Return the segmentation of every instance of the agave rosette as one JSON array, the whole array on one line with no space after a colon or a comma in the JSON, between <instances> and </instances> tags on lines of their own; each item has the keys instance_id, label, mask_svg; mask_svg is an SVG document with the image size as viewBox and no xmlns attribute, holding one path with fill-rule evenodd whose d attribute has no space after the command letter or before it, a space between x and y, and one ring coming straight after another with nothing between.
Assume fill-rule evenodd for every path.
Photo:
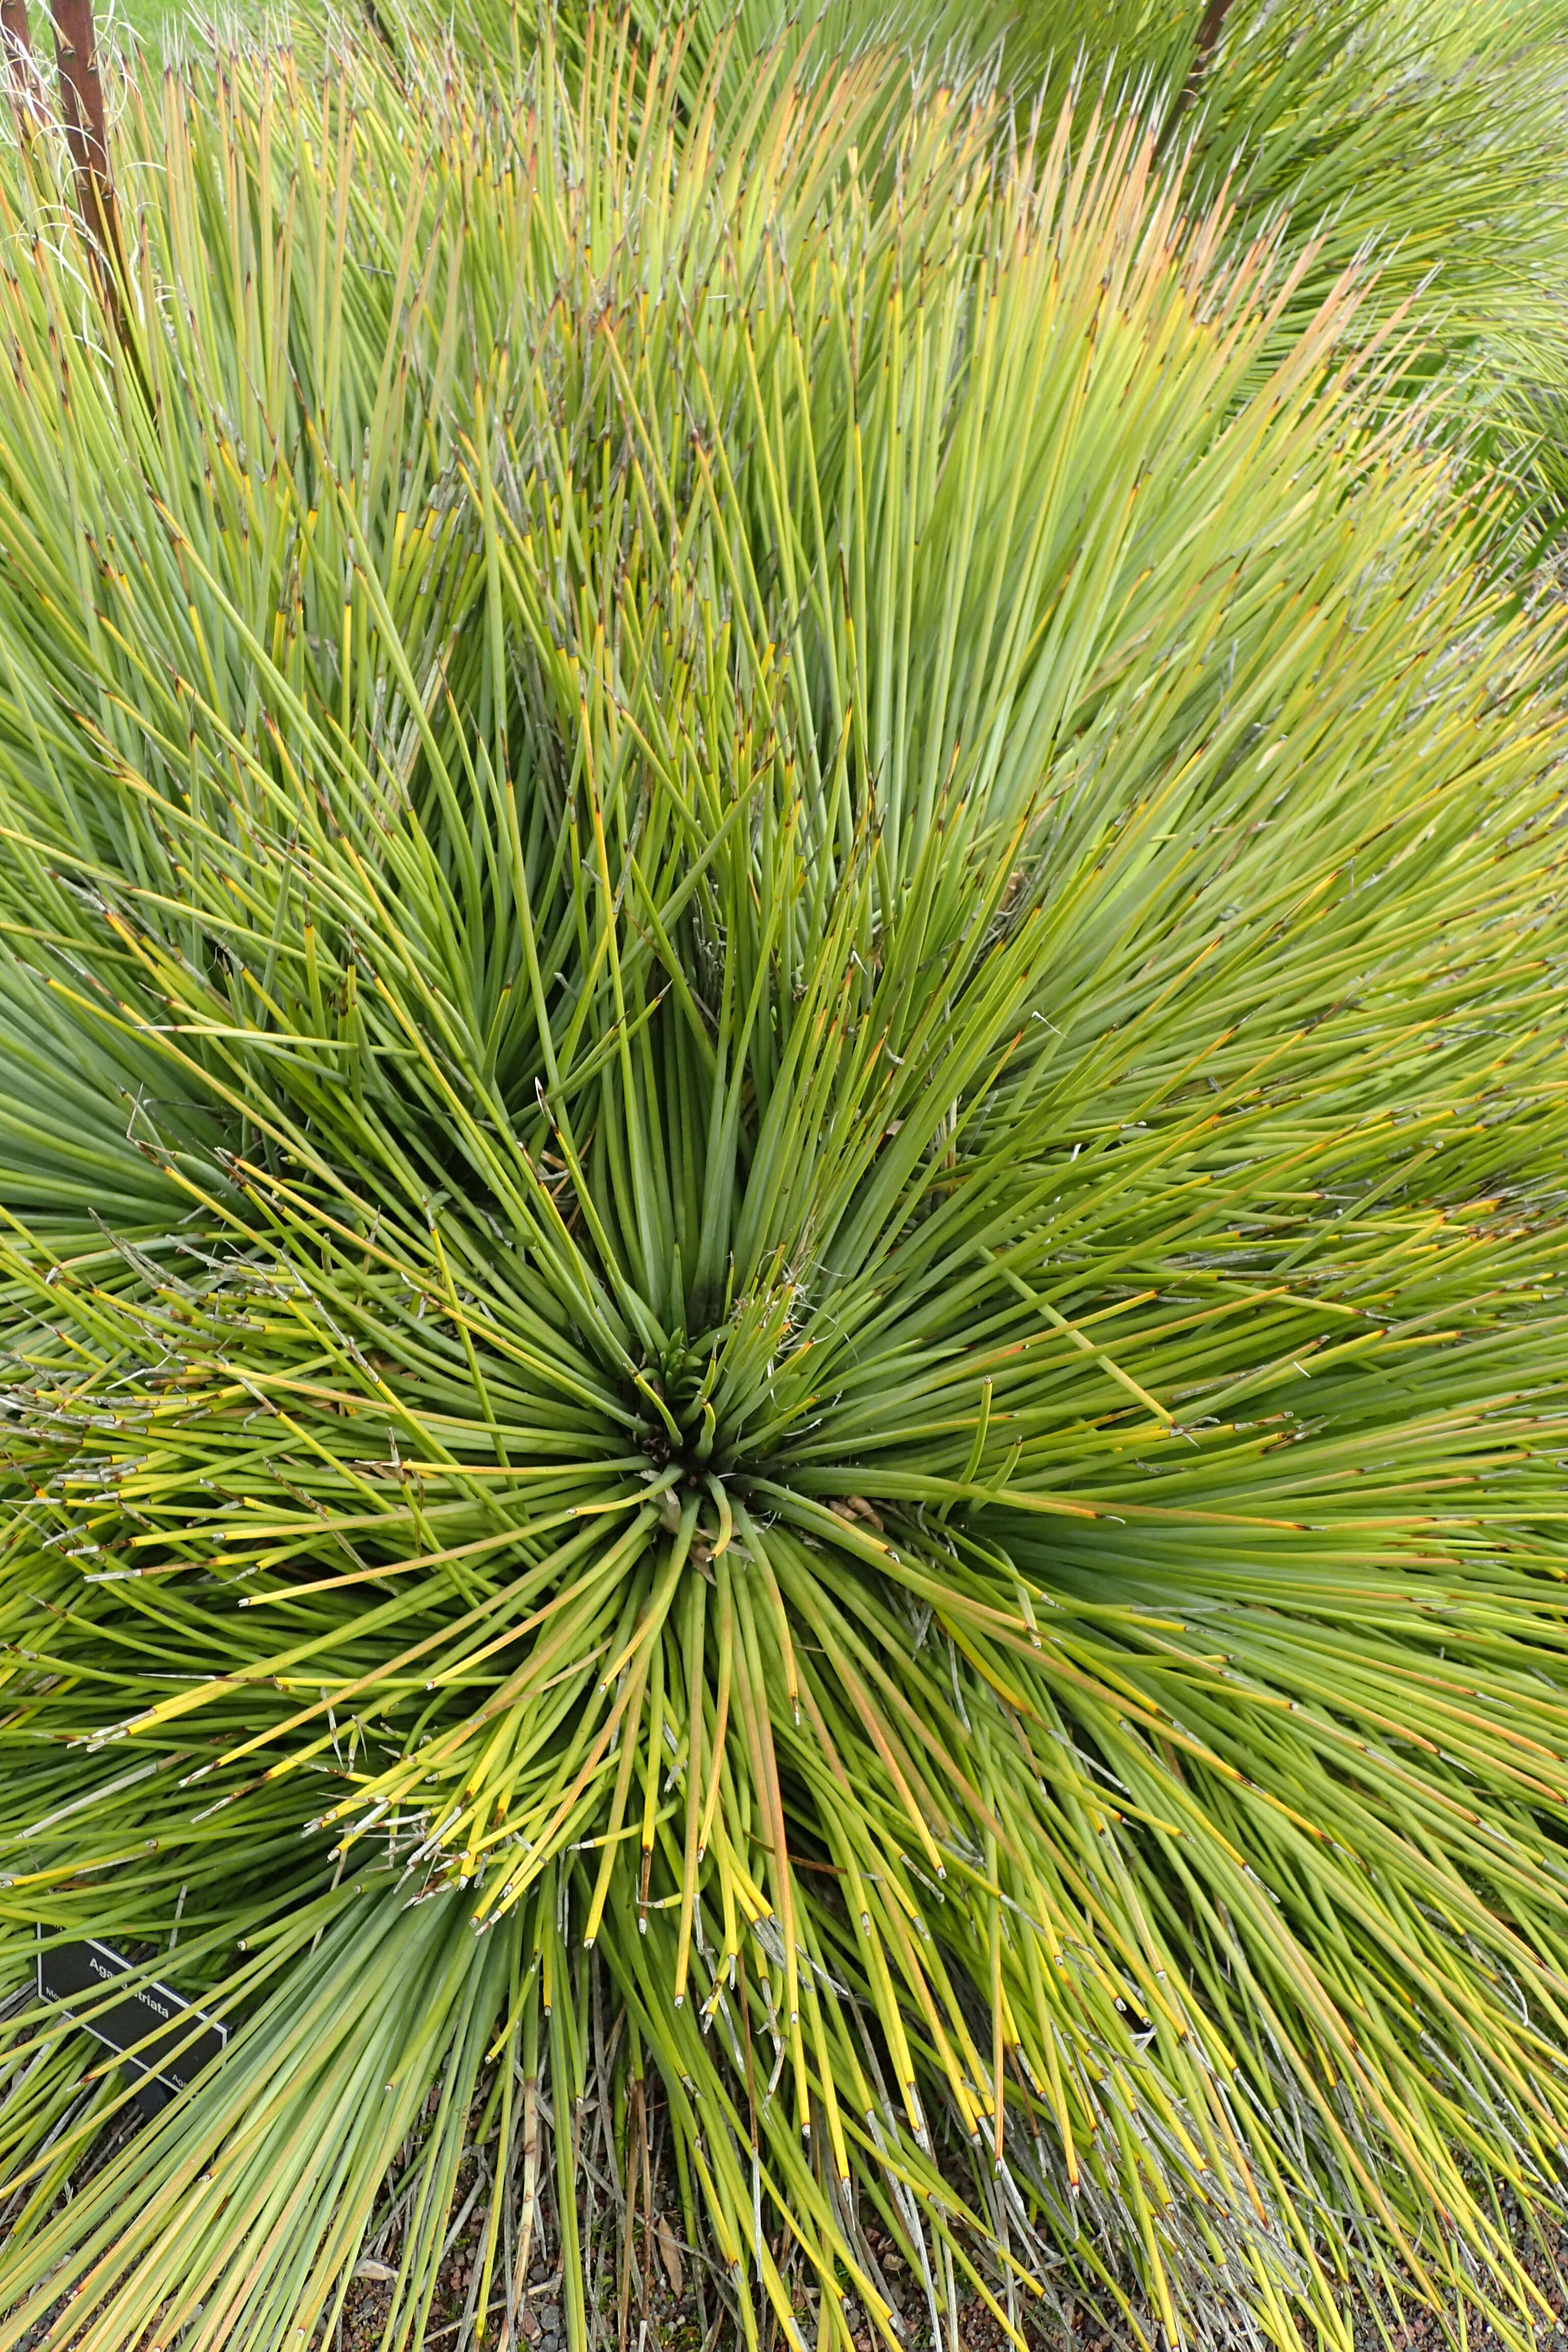
<instances>
[{"instance_id":1,"label":"agave rosette","mask_svg":"<svg viewBox=\"0 0 1568 2352\"><path fill-rule=\"evenodd\" d=\"M745 2332L935 2326L973 2290L1011 2326L1066 2278L1174 2333L1217 2310L1331 2328L1352 2266L1522 2312L1531 2296L1496 2192L1549 2200L1565 2124L1562 1524L1560 633L1522 614L1482 566L1486 526L1357 320L1351 280L1282 343L1301 272L1184 205L1140 123L1061 122L1022 150L980 89L777 59L728 115L605 35L568 85L546 48L499 90L339 58L309 84L279 55L181 78L123 131L140 293L125 358L88 333L68 235L0 289L1 1199L5 1211L5 1968L21 1988L36 1935L107 1934L236 2024L222 2063L56 2205L124 2095L64 2017L16 2004L6 2021L7 2347L52 2309L54 2343L326 2341L368 2230L393 2252L388 2342L417 2342L473 2163L491 2184L466 2326L515 2312L550 2138L571 2338L587 2341L581 2121L655 2078L686 2220ZM13 236L44 191L38 154L6 181ZM903 2290L879 2266L869 2221L903 2250Z\"/></svg>"}]
</instances>

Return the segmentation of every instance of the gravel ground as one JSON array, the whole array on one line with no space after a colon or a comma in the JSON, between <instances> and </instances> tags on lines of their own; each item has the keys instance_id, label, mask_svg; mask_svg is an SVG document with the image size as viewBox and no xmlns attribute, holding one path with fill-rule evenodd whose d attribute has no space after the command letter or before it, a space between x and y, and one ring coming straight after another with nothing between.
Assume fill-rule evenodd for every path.
<instances>
[{"instance_id":1,"label":"gravel ground","mask_svg":"<svg viewBox=\"0 0 1568 2352\"><path fill-rule=\"evenodd\" d=\"M628 2352L737 2352L740 2331L700 2307L691 2282L697 2259L673 2236L678 2293L665 2261L653 2254L654 2292L629 2313L626 2336L620 2339L615 2314L605 2315L611 2339ZM1350 2311L1355 2352L1445 2352L1451 2342L1436 2315L1415 2302L1377 2309L1367 2297L1354 2297ZM1536 2352L1567 2352L1568 2230L1525 2258L1552 2315L1542 2315L1535 2332ZM566 2352L559 2270L536 2261L520 2309L517 2344L531 2352ZM1079 2305L1066 2326L1058 2319L1044 2326L1021 2315L1024 2335L1039 2352L1131 2352L1133 2339L1125 2330L1111 2331ZM378 2352L390 2294L386 2284L365 2281L353 2287L335 2352ZM432 2344L456 2341L468 2295L476 2248L460 2241L444 2271L437 2296ZM910 2331L910 2352L931 2352L923 2300L889 2239L875 2230L867 2232L872 2252L918 2323ZM1008 2352L1006 2334L982 2301L961 2302L957 2316L958 2352ZM1210 2341L1261 2350L1258 2340L1239 2326L1230 2332L1215 2314ZM502 2298L495 2300L486 2344L510 2352ZM1471 2320L1465 2340L1473 2352L1500 2346L1494 2331ZM879 2340L865 2326L856 2329L857 2352L881 2352ZM772 2328L763 2326L762 2352L788 2352ZM477 2231L478 2258L482 2259L482 2215ZM804 2330L808 2348L816 2343L813 2328Z\"/></svg>"},{"instance_id":2,"label":"gravel ground","mask_svg":"<svg viewBox=\"0 0 1568 2352\"><path fill-rule=\"evenodd\" d=\"M706 2264L680 2235L679 2199L657 2168L651 2178L654 2215L651 2232L640 2207L636 2218L626 2311L623 2321L617 2295L598 2304L594 2315L596 2352L737 2352L742 2337L706 2283ZM480 2352L565 2352L564 2313L553 2213L548 2210L510 2333L499 2260ZM477 2200L474 2210L445 2258L437 2280L426 2341L434 2352L468 2352L489 2216ZM395 2242L359 2264L338 2329L307 2352L379 2352L392 2302L397 2249ZM1352 2298L1350 2311L1355 2352L1445 2352L1452 2342L1437 2315L1414 2301L1381 2308L1363 2296ZM1520 2235L1521 2253L1547 2305L1534 2331L1536 2352L1568 2352L1568 2226L1538 2246ZM1133 2352L1130 2331L1111 2330L1081 2305L1045 2321L1020 2313L1022 2329L1036 2352ZM884 2277L909 2315L909 2352L932 2352L923 2293L884 2233L873 2227L865 2233ZM957 2352L1005 2352L1007 2336L983 2302L971 2298L957 2308ZM1216 2312L1206 2333L1215 2351L1263 2352L1260 2340L1240 2323L1230 2328ZM97 2144L79 2179L105 2164L139 2123L133 2109ZM1498 2335L1472 2317L1462 2339L1467 2352L1501 2352ZM761 2352L790 2352L769 2315L761 2330ZM47 2317L19 2341L15 2352L36 2352L48 2326ZM857 2352L879 2352L879 2340L863 2324L855 2328ZM816 2324L807 2318L802 2327L809 2352L815 2352ZM468 2185L460 2179L456 2204L460 2210ZM153 2352L151 2344L124 2352ZM955 2352L946 2341L935 2352Z\"/></svg>"}]
</instances>

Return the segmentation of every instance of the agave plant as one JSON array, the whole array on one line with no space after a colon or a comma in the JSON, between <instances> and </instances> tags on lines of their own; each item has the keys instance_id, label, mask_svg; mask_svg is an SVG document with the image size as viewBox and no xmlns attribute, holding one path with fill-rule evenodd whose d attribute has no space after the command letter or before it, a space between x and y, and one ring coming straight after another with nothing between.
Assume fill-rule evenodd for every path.
<instances>
[{"instance_id":1,"label":"agave plant","mask_svg":"<svg viewBox=\"0 0 1568 2352\"><path fill-rule=\"evenodd\" d=\"M1427 386L1440 375L1444 406L1463 415L1469 445L1513 483L1513 530L1539 554L1562 535L1568 499L1562 466L1568 356L1558 292L1568 260L1568 164L1561 95L1568 68L1568 8L1557 0L885 0L874 21L925 57L984 57L987 76L1025 124L1094 91L1155 121L1161 160L1183 163L1190 205L1229 201L1233 255L1258 235L1279 236L1305 268L1280 322L1280 343L1302 331L1345 268L1376 257L1376 287L1363 287L1360 331L1373 331L1406 302L1420 305L1423 341L1412 363ZM817 0L804 13L774 0L692 0L681 86L689 100L716 70L723 103L742 104L754 56L775 39L829 55L866 37L863 0ZM508 47L515 36L493 0L464 0L458 17L476 55ZM651 42L670 15L664 0L627 0ZM563 6L563 29L580 40L584 9Z\"/></svg>"},{"instance_id":2,"label":"agave plant","mask_svg":"<svg viewBox=\"0 0 1568 2352\"><path fill-rule=\"evenodd\" d=\"M1346 276L1300 321L1310 257L1190 196L1147 120L1066 108L1028 140L989 83L787 44L743 79L596 23L566 76L549 40L480 80L407 26L308 76L270 49L126 86L117 168L129 276L110 334L45 139L6 158L0 313L0 1183L5 1475L0 2346L327 2346L367 2242L390 2274L385 2343L424 2342L444 2248L484 2214L460 2340L517 2340L531 2248L554 2229L573 2352L624 2311L639 2242L594 2221L590 2158L678 2204L719 2315L748 2341L950 2338L971 2294L1018 2341L1070 2292L1116 2306L1137 2336L1346 2335L1346 2283L1378 2280L1525 2334L1534 2296L1511 2224L1552 2208L1568 2122L1563 1455L1562 625L1494 573L1492 506L1468 492L1363 281ZM90 1934L229 2024L226 2051L142 2128L82 2015L31 1998L35 1957ZM633 2159L651 2105L665 2117L668 2189Z\"/></svg>"}]
</instances>

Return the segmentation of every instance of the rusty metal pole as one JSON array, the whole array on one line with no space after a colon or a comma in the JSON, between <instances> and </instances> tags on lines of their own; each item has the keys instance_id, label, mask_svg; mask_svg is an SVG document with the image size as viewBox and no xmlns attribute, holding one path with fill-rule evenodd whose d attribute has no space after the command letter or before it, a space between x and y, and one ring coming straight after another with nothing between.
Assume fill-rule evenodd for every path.
<instances>
[{"instance_id":1,"label":"rusty metal pole","mask_svg":"<svg viewBox=\"0 0 1568 2352\"><path fill-rule=\"evenodd\" d=\"M110 173L107 121L97 54L92 0L52 0L62 118L76 177L82 220L105 265L106 294L118 313L118 282L125 268L113 188Z\"/></svg>"},{"instance_id":2,"label":"rusty metal pole","mask_svg":"<svg viewBox=\"0 0 1568 2352\"><path fill-rule=\"evenodd\" d=\"M1190 103L1196 93L1222 34L1233 0L1209 0L1198 30L1193 62L1183 95L1183 104Z\"/></svg>"},{"instance_id":3,"label":"rusty metal pole","mask_svg":"<svg viewBox=\"0 0 1568 2352\"><path fill-rule=\"evenodd\" d=\"M1161 152L1167 148L1180 122L1198 94L1214 52L1218 45L1233 0L1208 0L1198 28L1191 66L1186 79L1166 121L1158 143Z\"/></svg>"}]
</instances>

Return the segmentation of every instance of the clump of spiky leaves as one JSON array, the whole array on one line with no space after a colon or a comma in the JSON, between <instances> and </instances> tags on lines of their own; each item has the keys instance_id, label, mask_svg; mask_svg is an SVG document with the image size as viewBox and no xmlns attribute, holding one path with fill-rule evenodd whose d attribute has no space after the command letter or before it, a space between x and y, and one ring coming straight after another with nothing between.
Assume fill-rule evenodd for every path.
<instances>
[{"instance_id":1,"label":"clump of spiky leaves","mask_svg":"<svg viewBox=\"0 0 1568 2352\"><path fill-rule=\"evenodd\" d=\"M1324 2327L1352 2270L1525 2313L1503 2202L1550 2203L1567 2120L1563 1528L1561 641L1503 602L1418 415L1393 426L1347 283L1267 365L1294 281L1266 247L1226 264L1222 215L1187 219L1136 123L1010 145L981 94L856 68L758 71L740 116L673 107L679 59L641 74L601 30L568 102L548 51L488 93L437 54L341 59L308 88L276 54L131 99L120 177L136 268L127 360L95 331L89 277L51 204L47 146L6 166L0 393L0 1199L5 1213L5 1971L24 1988L35 1935L105 1934L236 2021L225 2059L55 2208L122 2095L58 2014L7 2013L5 2347L54 2309L53 2344L322 2342L399 2150L389 2342L419 2342L465 2160L492 2183L472 2325L525 2262L549 2111L570 2336L585 2343L572 2119L654 2077L688 2213L740 2325L848 2343L846 2298L896 2331L868 2222L900 2244L932 2327L971 2281L1014 2321L1067 2281L1120 2296L1139 2328Z\"/></svg>"},{"instance_id":2,"label":"clump of spiky leaves","mask_svg":"<svg viewBox=\"0 0 1568 2352\"><path fill-rule=\"evenodd\" d=\"M1413 298L1422 305L1424 375L1442 374L1444 404L1514 488L1509 525L1521 547L1538 552L1561 535L1568 511L1560 418L1568 407L1568 340L1558 290L1568 269L1568 6L1557 0L883 0L868 10L865 0L698 0L678 12L665 0L628 0L649 44L681 22L683 88L692 97L710 71L731 104L742 103L753 57L775 38L818 56L875 41L900 43L925 59L983 61L987 79L1026 124L1042 106L1048 121L1073 93L1149 110L1164 160L1183 159L1191 201L1231 201L1231 252L1276 229L1305 266L1280 332L1299 332L1345 268L1376 256L1377 282L1359 313L1365 332ZM457 16L479 51L510 40L510 0L461 0ZM573 56L589 12L586 0L570 0L560 13Z\"/></svg>"}]
</instances>

